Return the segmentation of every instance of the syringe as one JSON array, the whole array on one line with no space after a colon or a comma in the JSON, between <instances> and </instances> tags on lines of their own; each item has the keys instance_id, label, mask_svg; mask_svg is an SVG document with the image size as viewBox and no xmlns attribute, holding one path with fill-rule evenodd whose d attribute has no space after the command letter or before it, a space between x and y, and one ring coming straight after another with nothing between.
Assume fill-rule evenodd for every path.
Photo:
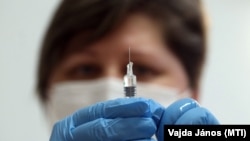
<instances>
[{"instance_id":1,"label":"syringe","mask_svg":"<svg viewBox=\"0 0 250 141\"><path fill-rule=\"evenodd\" d=\"M133 73L133 68L132 70L133 64L134 63L130 61L130 47L129 50L129 63L127 65L127 73L124 77L124 87L125 97L134 97L136 94L136 77Z\"/></svg>"}]
</instances>

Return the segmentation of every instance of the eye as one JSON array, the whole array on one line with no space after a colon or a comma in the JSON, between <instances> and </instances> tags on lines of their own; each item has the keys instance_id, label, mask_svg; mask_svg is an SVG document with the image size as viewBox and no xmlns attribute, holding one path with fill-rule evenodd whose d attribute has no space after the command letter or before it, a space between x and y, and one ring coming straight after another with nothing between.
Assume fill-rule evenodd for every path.
<instances>
[{"instance_id":1,"label":"eye","mask_svg":"<svg viewBox=\"0 0 250 141\"><path fill-rule=\"evenodd\" d=\"M101 71L101 69L98 65L92 64L83 64L79 65L73 68L69 73L69 77L71 77L73 79L92 79L96 78L100 75Z\"/></svg>"},{"instance_id":2,"label":"eye","mask_svg":"<svg viewBox=\"0 0 250 141\"><path fill-rule=\"evenodd\" d=\"M159 75L160 72L153 68L145 65L134 65L133 68L133 72L137 77L138 81L148 81L155 78L158 74Z\"/></svg>"}]
</instances>

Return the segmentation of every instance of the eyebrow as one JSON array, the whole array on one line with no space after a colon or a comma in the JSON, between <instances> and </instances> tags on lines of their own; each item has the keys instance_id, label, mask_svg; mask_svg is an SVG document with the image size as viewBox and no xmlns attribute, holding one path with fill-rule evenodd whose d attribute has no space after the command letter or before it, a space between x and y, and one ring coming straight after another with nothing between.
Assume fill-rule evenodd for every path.
<instances>
[{"instance_id":1,"label":"eyebrow","mask_svg":"<svg viewBox=\"0 0 250 141\"><path fill-rule=\"evenodd\" d=\"M94 56L98 55L98 53L89 49L86 49L86 48L82 50L81 51L76 53L77 54L81 54L91 56L91 57Z\"/></svg>"}]
</instances>

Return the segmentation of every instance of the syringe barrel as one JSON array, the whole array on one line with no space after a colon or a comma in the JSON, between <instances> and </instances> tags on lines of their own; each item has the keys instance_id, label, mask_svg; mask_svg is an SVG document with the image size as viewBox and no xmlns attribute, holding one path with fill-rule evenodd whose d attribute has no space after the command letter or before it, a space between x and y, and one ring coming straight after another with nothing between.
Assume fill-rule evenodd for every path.
<instances>
[{"instance_id":1,"label":"syringe barrel","mask_svg":"<svg viewBox=\"0 0 250 141\"><path fill-rule=\"evenodd\" d=\"M127 64L127 73L124 77L124 88L125 96L127 97L131 97L135 96L136 92L136 77L133 73L133 68L132 70L133 62L129 62L129 64Z\"/></svg>"}]
</instances>

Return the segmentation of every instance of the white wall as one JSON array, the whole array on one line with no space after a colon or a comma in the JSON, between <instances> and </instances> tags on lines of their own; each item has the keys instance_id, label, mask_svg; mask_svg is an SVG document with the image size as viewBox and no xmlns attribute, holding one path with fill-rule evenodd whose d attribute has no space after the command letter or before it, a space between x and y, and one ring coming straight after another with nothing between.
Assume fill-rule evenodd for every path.
<instances>
[{"instance_id":1,"label":"white wall","mask_svg":"<svg viewBox=\"0 0 250 141\"><path fill-rule=\"evenodd\" d=\"M43 141L48 140L49 135L43 115L33 93L34 89L35 75L38 51L42 36L52 13L59 0L36 1L32 0L24 0L20 1L16 0L0 0L0 113L0 141L14 141L18 140L33 141ZM250 1L246 0L219 0L204 0L211 19L211 29L209 41L210 46L208 60L202 86L202 104L213 112L219 119L223 123L228 123L239 124L250 123L250 110L245 107L250 107L249 101L250 95L250 42Z\"/></svg>"},{"instance_id":2,"label":"white wall","mask_svg":"<svg viewBox=\"0 0 250 141\"><path fill-rule=\"evenodd\" d=\"M45 124L44 117L33 93L34 89L35 75L38 51L41 39L50 17L58 1L59 0L47 0L43 1L25 0L0 0L0 115L0 141L48 141L49 134Z\"/></svg>"},{"instance_id":3,"label":"white wall","mask_svg":"<svg viewBox=\"0 0 250 141\"><path fill-rule=\"evenodd\" d=\"M210 22L209 45L208 60L203 81L203 90L202 104L213 112L223 124L243 124L250 123L250 109L249 111L250 103L250 25L250 0L244 0L239 1L235 0L204 0L207 10L210 15Z\"/></svg>"}]
</instances>

